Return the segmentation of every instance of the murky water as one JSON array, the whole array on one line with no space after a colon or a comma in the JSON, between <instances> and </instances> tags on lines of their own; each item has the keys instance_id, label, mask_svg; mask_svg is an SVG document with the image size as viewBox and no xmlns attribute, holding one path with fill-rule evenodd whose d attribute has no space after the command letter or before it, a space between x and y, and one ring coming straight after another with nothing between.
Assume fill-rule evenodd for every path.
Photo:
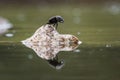
<instances>
[{"instance_id":1,"label":"murky water","mask_svg":"<svg viewBox=\"0 0 120 80\"><path fill-rule=\"evenodd\" d=\"M7 18L12 22L14 26L13 29L9 30L9 32L4 35L0 35L0 80L120 80L120 36L119 38L120 32L120 21L119 23L120 18L120 14L119 5L113 4L99 7L97 5L89 7L88 5L86 6L82 6L74 4L73 6L71 5L61 5L57 7L55 6L39 6L41 5L35 6L18 6L12 7L6 6L8 7L2 6L0 9L1 9L0 16L3 16ZM58 62L63 60L64 64L63 67L59 70L52 66L48 61L41 58L35 53L32 49L28 48L20 42L16 42L19 41L24 40L29 37L32 36L36 29L40 26L44 24L50 16L57 15L55 14L59 14L63 16L65 20L65 24L60 24L58 28L58 32L61 34L73 34L80 39L83 43L74 51L62 51L61 49L58 55ZM10 41L15 41L13 42L8 42ZM49 14L45 14L48 13L49 11Z\"/></svg>"},{"instance_id":2,"label":"murky water","mask_svg":"<svg viewBox=\"0 0 120 80\"><path fill-rule=\"evenodd\" d=\"M46 60L44 60L37 56L37 55L33 50L26 47L20 43L15 43L11 42L7 43L3 42L5 43L1 43L0 48L0 80L34 80L56 80L54 79L61 80L120 80L120 49L119 49L120 47L108 47L104 46L100 47L89 47L81 46L76 50L78 51L64 52L59 52L59 56L58 54L59 60L63 60L65 64L64 65L62 69L58 70L57 70L51 66L50 65Z\"/></svg>"}]
</instances>

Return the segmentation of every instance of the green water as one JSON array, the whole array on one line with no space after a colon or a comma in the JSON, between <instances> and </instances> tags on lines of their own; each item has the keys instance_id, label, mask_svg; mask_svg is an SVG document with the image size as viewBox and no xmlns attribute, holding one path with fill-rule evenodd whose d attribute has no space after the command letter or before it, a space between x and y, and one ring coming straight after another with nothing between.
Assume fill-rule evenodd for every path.
<instances>
[{"instance_id":1,"label":"green water","mask_svg":"<svg viewBox=\"0 0 120 80\"><path fill-rule=\"evenodd\" d=\"M48 5L42 6L38 5L20 6L16 6L10 5L12 6L7 6L3 8L3 7L4 6L0 7L0 16L2 16L9 19L12 24L13 24L14 28L9 31L9 33L13 33L14 34L14 38L0 37L0 41L11 41L18 42L27 38L28 37L30 37L35 31L37 29L41 26L45 24L51 16L57 15L61 15L64 19L66 21L62 24L59 24L58 27L58 32L62 34L72 34L76 36L82 41L86 44L89 45L89 44L91 45L95 44L102 45L111 44L117 46L115 45L120 45L120 36L119 38L120 32L120 21L119 23L120 18L120 14L119 12L115 14L114 11L109 11L110 5L107 9L105 5L98 6L94 5L90 6L86 5L82 6L76 5L57 5L57 8L56 5ZM76 33L80 33L80 35L79 35Z\"/></svg>"},{"instance_id":2,"label":"green water","mask_svg":"<svg viewBox=\"0 0 120 80\"><path fill-rule=\"evenodd\" d=\"M1 48L0 51L0 80L27 80L25 79L34 80L32 79L39 80L53 80L51 79L64 80L68 79L71 80L119 80L120 78L120 53L119 55L120 50L119 47L108 47L104 46L98 47L86 47L80 46L78 49L81 51L79 52L60 52L58 56L59 58L59 60L64 60L65 64L62 69L58 70L57 70L53 68L44 60L37 56L37 55L33 50L29 49L20 43L15 44L13 43L9 43L5 44L1 44L0 47Z\"/></svg>"},{"instance_id":3,"label":"green water","mask_svg":"<svg viewBox=\"0 0 120 80\"><path fill-rule=\"evenodd\" d=\"M0 80L120 80L120 26L120 13L113 14L115 13L110 11L104 6L95 5L91 6L67 5L49 6L51 5L41 6L35 6L37 5L27 6L16 6L9 5L5 7L1 6L0 7L0 16L2 16L9 19L11 23L13 23L14 27L7 32L10 33L14 34L14 36L9 38L4 35L0 35ZM49 17L53 16L54 15L59 15L63 16L65 20L65 24L59 24L58 29L59 33L64 34L72 34L78 37L80 41L84 42L79 47L80 52L60 52L58 56L60 60L64 60L65 64L61 70L57 70L49 66L48 62L38 57L34 51L26 47L19 42L31 36L35 31L38 28L42 25L46 23Z\"/></svg>"}]
</instances>

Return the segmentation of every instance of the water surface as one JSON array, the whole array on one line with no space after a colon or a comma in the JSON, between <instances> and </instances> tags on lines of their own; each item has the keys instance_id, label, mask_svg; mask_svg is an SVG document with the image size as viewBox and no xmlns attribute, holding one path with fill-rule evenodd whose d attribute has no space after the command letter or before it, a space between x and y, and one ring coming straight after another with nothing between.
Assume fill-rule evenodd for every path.
<instances>
[{"instance_id":1,"label":"water surface","mask_svg":"<svg viewBox=\"0 0 120 80\"><path fill-rule=\"evenodd\" d=\"M120 80L120 26L120 13L119 6L114 7L114 4L106 5L90 5L92 6L86 5L75 5L77 4L70 5L72 4L64 5L48 5L44 6L40 5L26 5L22 6L21 3L19 7L19 5L13 5L13 3L10 7L10 5L4 6L5 5L0 5L0 16L2 16L10 20L14 27L8 31L8 34L13 34L13 36L11 37L7 37L4 35L0 36L0 80ZM58 31L61 34L72 34L79 38L79 40L83 42L83 44L79 46L78 50L77 52L71 51L73 52L59 52L58 56L60 60L64 60L65 64L62 69L58 70L57 70L49 65L47 61L42 59L39 57L37 55L33 50L26 47L19 42L31 36L35 31L37 29L41 26L46 23L49 18L50 17L56 15L62 15L65 20L64 24L59 24ZM49 11L49 14L45 14L48 13Z\"/></svg>"},{"instance_id":2,"label":"water surface","mask_svg":"<svg viewBox=\"0 0 120 80\"><path fill-rule=\"evenodd\" d=\"M32 79L39 80L51 80L55 79L60 80L83 80L119 80L120 78L120 56L119 51L120 53L120 47L111 47L113 46L105 47L107 46L96 47L80 46L78 49L81 51L79 52L59 52L59 54L58 56L60 60L64 60L65 64L63 68L59 70L57 70L49 65L47 61L44 60L37 56L37 55L33 50L26 47L20 43L9 42L7 43L1 43L0 48L0 80L27 80L25 79L34 80Z\"/></svg>"}]
</instances>

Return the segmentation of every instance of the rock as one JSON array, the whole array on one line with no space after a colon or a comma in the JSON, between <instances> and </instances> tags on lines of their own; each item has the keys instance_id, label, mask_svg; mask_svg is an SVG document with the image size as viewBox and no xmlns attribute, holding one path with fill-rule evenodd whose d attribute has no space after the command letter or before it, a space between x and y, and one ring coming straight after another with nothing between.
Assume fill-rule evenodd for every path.
<instances>
[{"instance_id":1,"label":"rock","mask_svg":"<svg viewBox=\"0 0 120 80\"><path fill-rule=\"evenodd\" d=\"M23 40L22 43L26 46L34 50L38 56L42 58L42 59L49 60L54 59L60 50L61 51L71 51L77 48L81 43L82 42L78 40L78 38L73 35L69 34L59 34L55 28L54 29L53 25L46 24L46 25L41 26L40 28L36 30L36 31L31 37L26 39L27 40Z\"/></svg>"},{"instance_id":2,"label":"rock","mask_svg":"<svg viewBox=\"0 0 120 80\"><path fill-rule=\"evenodd\" d=\"M0 35L3 34L8 31L8 29L12 28L13 26L8 20L2 17L0 17Z\"/></svg>"}]
</instances>

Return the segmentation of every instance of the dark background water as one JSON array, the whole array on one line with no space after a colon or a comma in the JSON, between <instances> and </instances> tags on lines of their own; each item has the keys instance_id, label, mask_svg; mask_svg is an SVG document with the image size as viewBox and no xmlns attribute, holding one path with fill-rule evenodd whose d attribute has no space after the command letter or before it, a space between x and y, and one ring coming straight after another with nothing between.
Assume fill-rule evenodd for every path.
<instances>
[{"instance_id":1,"label":"dark background water","mask_svg":"<svg viewBox=\"0 0 120 80\"><path fill-rule=\"evenodd\" d=\"M119 0L113 0L115 1L112 0L10 0L12 1L6 0L0 0L0 2L7 4L6 3L12 4L15 3L19 4L23 3L21 4L53 4L58 3L56 4L60 3L64 3L62 4L67 3L67 4L72 3L73 4L74 3L78 3L76 4L83 3L87 3L91 4L96 3L101 3L108 2L112 2L116 1L119 2Z\"/></svg>"}]
</instances>

